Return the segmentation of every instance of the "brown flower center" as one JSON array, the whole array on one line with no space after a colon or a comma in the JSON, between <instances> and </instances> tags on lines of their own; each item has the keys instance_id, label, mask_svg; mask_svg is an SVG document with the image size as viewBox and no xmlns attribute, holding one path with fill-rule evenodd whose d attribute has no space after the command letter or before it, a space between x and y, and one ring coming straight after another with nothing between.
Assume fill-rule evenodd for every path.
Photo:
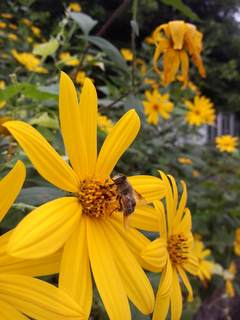
<instances>
[{"instance_id":1,"label":"brown flower center","mask_svg":"<svg viewBox=\"0 0 240 320\"><path fill-rule=\"evenodd\" d=\"M80 190L77 195L79 201L82 206L82 213L94 218L105 217L109 216L115 211L120 210L120 207L117 192L117 188L115 184L111 181L107 180L103 183L99 181L95 180L85 180L81 183Z\"/></svg>"},{"instance_id":2,"label":"brown flower center","mask_svg":"<svg viewBox=\"0 0 240 320\"><path fill-rule=\"evenodd\" d=\"M190 250L188 242L186 236L185 236L182 234L174 234L176 235L171 235L168 239L167 246L168 252L172 263L180 265L187 261L189 252Z\"/></svg>"}]
</instances>

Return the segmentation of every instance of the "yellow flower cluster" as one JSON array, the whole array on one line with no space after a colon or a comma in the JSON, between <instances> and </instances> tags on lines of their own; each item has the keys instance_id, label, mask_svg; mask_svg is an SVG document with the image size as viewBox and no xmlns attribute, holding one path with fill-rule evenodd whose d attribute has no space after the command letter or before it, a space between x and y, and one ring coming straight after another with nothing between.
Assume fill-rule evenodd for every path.
<instances>
[{"instance_id":1,"label":"yellow flower cluster","mask_svg":"<svg viewBox=\"0 0 240 320\"><path fill-rule=\"evenodd\" d=\"M185 104L188 110L185 117L186 121L189 125L198 126L205 125L203 124L213 125L215 121L216 116L214 107L211 101L207 98L203 96L195 96L193 102L190 101L186 101Z\"/></svg>"}]
</instances>

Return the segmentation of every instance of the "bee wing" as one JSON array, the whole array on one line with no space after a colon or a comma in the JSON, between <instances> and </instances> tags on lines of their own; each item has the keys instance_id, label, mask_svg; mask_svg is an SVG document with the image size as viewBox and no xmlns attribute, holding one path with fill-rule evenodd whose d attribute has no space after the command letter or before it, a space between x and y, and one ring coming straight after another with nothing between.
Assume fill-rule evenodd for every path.
<instances>
[{"instance_id":1,"label":"bee wing","mask_svg":"<svg viewBox=\"0 0 240 320\"><path fill-rule=\"evenodd\" d=\"M137 205L147 205L147 201L144 199L142 195L135 190L133 188L133 195L135 199Z\"/></svg>"}]
</instances>

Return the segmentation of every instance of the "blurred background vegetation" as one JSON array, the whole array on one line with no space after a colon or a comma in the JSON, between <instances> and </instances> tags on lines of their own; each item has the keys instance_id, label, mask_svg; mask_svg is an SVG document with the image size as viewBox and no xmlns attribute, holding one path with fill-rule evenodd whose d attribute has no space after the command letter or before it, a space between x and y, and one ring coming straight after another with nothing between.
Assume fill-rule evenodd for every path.
<instances>
[{"instance_id":1,"label":"blurred background vegetation","mask_svg":"<svg viewBox=\"0 0 240 320\"><path fill-rule=\"evenodd\" d=\"M145 40L157 26L172 20L183 20L195 24L204 36L203 59L207 74L205 79L201 78L195 68L191 68L191 79L201 93L212 101L218 114L223 115L227 120L229 115L234 118L234 134L240 136L240 97L239 92L240 70L240 0L234 0L184 0L158 0L138 1L137 12L133 12L133 1L101 0L78 1L83 17L73 10L65 12L71 1L49 0L23 0L13 1L9 0L0 4L1 20L6 26L0 28L0 80L4 82L0 90L0 158L0 173L2 177L18 159L23 159L28 168L28 178L19 199L1 227L3 232L11 228L35 206L61 195L60 191L54 189L41 179L25 156L1 125L6 119L21 119L35 125L60 153L64 154L63 146L58 127L58 85L59 71L64 69L74 80L79 89L85 75L93 79L98 91L100 112L111 120L99 119L99 140L103 140L109 127L128 109L135 108L142 119L142 129L134 144L121 160L116 170L127 175L142 174L156 174L159 169L187 182L188 190L188 204L193 216L193 231L201 236L205 244L212 252L212 259L226 270L233 259L239 265L238 259L233 250L236 229L240 226L240 154L238 149L233 153L220 152L216 148L213 137L219 132L219 123L212 129L205 126L201 130L186 123L185 119L186 109L183 102L196 96L196 89L187 88L183 90L181 82L176 82L165 88L161 86L159 76L155 74L152 68L154 45L147 44ZM236 296L231 299L224 295L224 278L215 275L212 280L204 285L193 279L195 298L193 303L186 305L183 319L238 319L240 300L238 278L234 281ZM143 107L144 92L153 88L145 79L151 79L157 82L157 90L162 93L168 93L175 107L169 120L160 119L158 125L151 125L146 120ZM41 72L33 72L14 56L13 49L20 53L25 52L34 53L43 69ZM131 61L124 60L119 50L123 48L135 49L137 61L133 75ZM93 311L94 319L103 319L105 316L100 302L97 298ZM227 124L221 133L230 134ZM137 312L133 318L142 319ZM191 161L182 161L178 158L187 158ZM222 121L222 117L217 117L217 122ZM3 13L10 13L12 17L8 17ZM158 281L154 274L152 281ZM28 62L34 58L26 57ZM35 47L42 43L46 46Z\"/></svg>"}]
</instances>

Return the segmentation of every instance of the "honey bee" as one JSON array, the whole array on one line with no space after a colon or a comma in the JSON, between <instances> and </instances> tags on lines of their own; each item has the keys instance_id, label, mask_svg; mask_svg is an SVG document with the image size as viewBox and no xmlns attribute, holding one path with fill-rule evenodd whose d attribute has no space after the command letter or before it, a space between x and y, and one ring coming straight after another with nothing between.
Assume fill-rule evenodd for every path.
<instances>
[{"instance_id":1,"label":"honey bee","mask_svg":"<svg viewBox=\"0 0 240 320\"><path fill-rule=\"evenodd\" d=\"M124 224L126 228L127 223L127 219L129 215L131 215L134 211L137 203L147 204L146 203L146 202L142 196L132 188L131 184L128 181L126 176L121 174L115 175L112 179L117 188L117 192L121 211L123 212L124 220Z\"/></svg>"}]
</instances>

